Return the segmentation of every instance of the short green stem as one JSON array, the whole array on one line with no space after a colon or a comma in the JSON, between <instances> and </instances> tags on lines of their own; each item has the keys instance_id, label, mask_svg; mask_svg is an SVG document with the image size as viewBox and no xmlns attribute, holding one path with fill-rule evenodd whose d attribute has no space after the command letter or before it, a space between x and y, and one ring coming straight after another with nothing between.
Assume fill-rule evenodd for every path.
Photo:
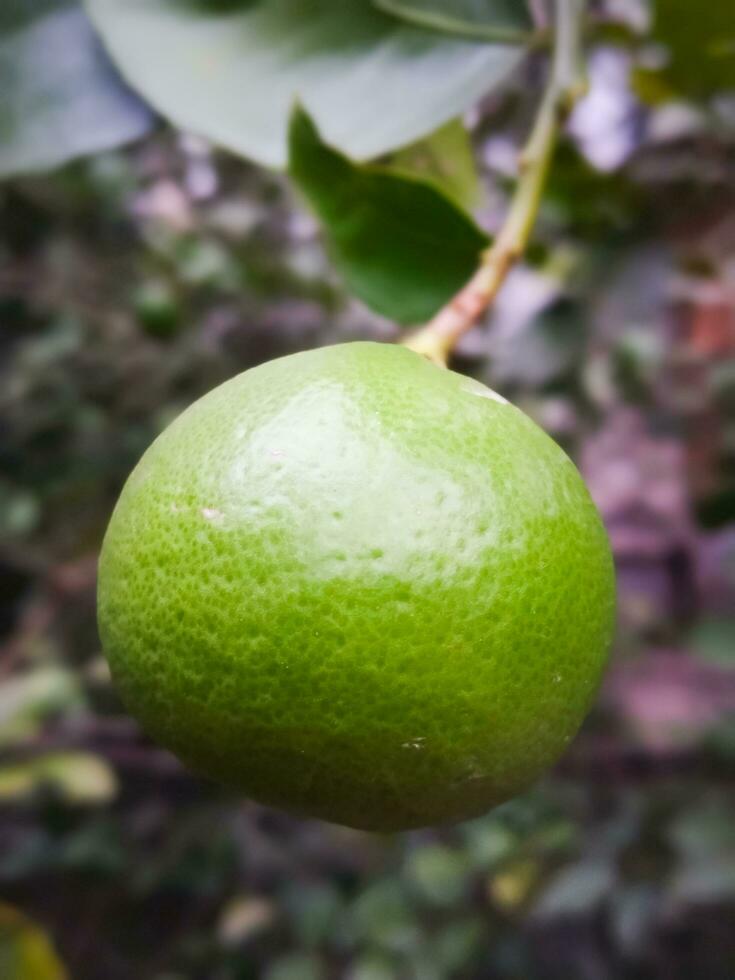
<instances>
[{"instance_id":1,"label":"short green stem","mask_svg":"<svg viewBox=\"0 0 735 980\"><path fill-rule=\"evenodd\" d=\"M583 66L580 54L584 0L556 0L552 63L549 80L533 126L519 159L519 177L506 219L493 243L484 253L479 267L471 279L430 322L407 337L403 342L405 346L444 366L459 337L470 329L491 304L510 270L523 255L536 220L557 137L564 119L585 89Z\"/></svg>"}]
</instances>

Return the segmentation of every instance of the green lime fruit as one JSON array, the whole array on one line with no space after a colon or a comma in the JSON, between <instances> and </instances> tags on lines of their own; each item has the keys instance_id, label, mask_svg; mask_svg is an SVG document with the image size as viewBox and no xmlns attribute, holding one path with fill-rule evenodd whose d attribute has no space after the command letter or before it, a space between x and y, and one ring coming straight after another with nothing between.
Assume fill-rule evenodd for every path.
<instances>
[{"instance_id":1,"label":"green lime fruit","mask_svg":"<svg viewBox=\"0 0 735 980\"><path fill-rule=\"evenodd\" d=\"M195 770L267 804L364 829L395 830L467 819L520 792L556 759L578 729L598 686L612 632L615 578L606 534L580 475L564 452L522 412L476 381L440 368L399 346L353 342L278 359L233 378L190 406L150 447L130 477L113 514L101 554L98 615L103 645L125 704L151 734Z\"/></svg>"}]
</instances>

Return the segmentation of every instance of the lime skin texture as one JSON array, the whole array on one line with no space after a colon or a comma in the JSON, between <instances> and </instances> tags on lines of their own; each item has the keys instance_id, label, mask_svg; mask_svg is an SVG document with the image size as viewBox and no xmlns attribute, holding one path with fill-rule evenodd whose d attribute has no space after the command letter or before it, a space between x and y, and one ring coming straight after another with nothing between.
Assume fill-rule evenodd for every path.
<instances>
[{"instance_id":1,"label":"lime skin texture","mask_svg":"<svg viewBox=\"0 0 735 980\"><path fill-rule=\"evenodd\" d=\"M392 831L457 821L474 816L526 789L560 754L576 732L593 699L606 661L614 614L614 573L606 534L580 475L566 454L525 414L473 379L442 369L402 347L372 343L348 343L276 359L231 379L196 402L160 435L131 474L110 521L100 560L98 607L102 642L123 701L148 732L194 770L266 804L367 830Z\"/></svg>"}]
</instances>

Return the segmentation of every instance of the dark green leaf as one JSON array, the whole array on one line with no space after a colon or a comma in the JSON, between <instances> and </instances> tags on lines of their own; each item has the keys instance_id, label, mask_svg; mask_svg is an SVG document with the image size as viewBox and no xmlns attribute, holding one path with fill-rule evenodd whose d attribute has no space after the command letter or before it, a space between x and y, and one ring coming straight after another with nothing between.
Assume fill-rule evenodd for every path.
<instances>
[{"instance_id":1,"label":"dark green leaf","mask_svg":"<svg viewBox=\"0 0 735 980\"><path fill-rule=\"evenodd\" d=\"M475 43L446 37L407 25L373 8L368 0L255 0L243 6L159 0L85 0L108 48L132 84L172 121L265 165L285 166L288 118L296 97L307 107L329 142L358 159L370 159L418 139L461 112L504 80L521 58L521 47Z\"/></svg>"},{"instance_id":2,"label":"dark green leaf","mask_svg":"<svg viewBox=\"0 0 735 980\"><path fill-rule=\"evenodd\" d=\"M33 4L4 0L0 14L0 176L55 167L78 155L110 148L142 135L151 124L151 115L138 99L123 86L94 36L86 16L78 5L64 0L45 0Z\"/></svg>"},{"instance_id":3,"label":"dark green leaf","mask_svg":"<svg viewBox=\"0 0 735 980\"><path fill-rule=\"evenodd\" d=\"M486 239L469 218L433 185L415 178L396 175L374 166L356 164L323 143L307 114L299 109L294 112L290 129L290 173L320 218L335 263L352 291L377 312L403 323L418 323L428 318L460 288L473 272Z\"/></svg>"},{"instance_id":4,"label":"dark green leaf","mask_svg":"<svg viewBox=\"0 0 735 980\"><path fill-rule=\"evenodd\" d=\"M656 0L652 34L654 40L663 46L666 60L660 69L640 69L636 76L636 86L641 96L648 101L656 102L683 96L700 99L722 91L735 91L735 11L732 3L718 0L695 5L689 0Z\"/></svg>"}]
</instances>

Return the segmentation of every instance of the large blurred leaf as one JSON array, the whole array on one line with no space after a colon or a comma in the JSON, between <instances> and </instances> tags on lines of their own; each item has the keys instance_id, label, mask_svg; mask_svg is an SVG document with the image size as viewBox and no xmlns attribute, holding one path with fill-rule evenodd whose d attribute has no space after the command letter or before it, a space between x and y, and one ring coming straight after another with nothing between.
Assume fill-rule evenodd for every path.
<instances>
[{"instance_id":1,"label":"large blurred leaf","mask_svg":"<svg viewBox=\"0 0 735 980\"><path fill-rule=\"evenodd\" d=\"M418 323L428 318L460 288L474 270L487 239L471 220L432 184L409 176L400 176L371 165L356 164L321 142L317 129L303 110L295 111L290 128L290 174L320 217L334 262L354 294L382 314L403 323Z\"/></svg>"},{"instance_id":2,"label":"large blurred leaf","mask_svg":"<svg viewBox=\"0 0 735 980\"><path fill-rule=\"evenodd\" d=\"M638 70L636 77L636 85L641 95L651 101L658 101L681 96L704 98L718 92L735 91L735 7L732 0L712 0L694 5L691 0L655 0L655 16L652 32L653 39L663 45L667 54L667 60L660 70Z\"/></svg>"},{"instance_id":3,"label":"large blurred leaf","mask_svg":"<svg viewBox=\"0 0 735 980\"><path fill-rule=\"evenodd\" d=\"M41 929L12 907L4 904L0 904L0 976L5 980L66 980L68 975L46 935Z\"/></svg>"},{"instance_id":4,"label":"large blurred leaf","mask_svg":"<svg viewBox=\"0 0 735 980\"><path fill-rule=\"evenodd\" d=\"M177 124L266 165L285 165L288 119L295 97L304 104L329 142L358 159L369 159L415 140L469 107L477 98L501 82L518 61L522 48L469 42L414 28L374 9L367 0L258 0L243 4L215 4L201 0L86 0L87 6L113 56L133 85Z\"/></svg>"},{"instance_id":5,"label":"large blurred leaf","mask_svg":"<svg viewBox=\"0 0 735 980\"><path fill-rule=\"evenodd\" d=\"M376 7L412 23L440 31L489 40L504 40L519 41L528 35L532 26L526 3L522 0L372 0Z\"/></svg>"},{"instance_id":6,"label":"large blurred leaf","mask_svg":"<svg viewBox=\"0 0 735 980\"><path fill-rule=\"evenodd\" d=\"M84 13L78 5L67 0L3 0L0 4L0 176L56 166L78 155L109 148L140 136L150 125L151 115L138 99L123 86L96 39Z\"/></svg>"}]
</instances>

